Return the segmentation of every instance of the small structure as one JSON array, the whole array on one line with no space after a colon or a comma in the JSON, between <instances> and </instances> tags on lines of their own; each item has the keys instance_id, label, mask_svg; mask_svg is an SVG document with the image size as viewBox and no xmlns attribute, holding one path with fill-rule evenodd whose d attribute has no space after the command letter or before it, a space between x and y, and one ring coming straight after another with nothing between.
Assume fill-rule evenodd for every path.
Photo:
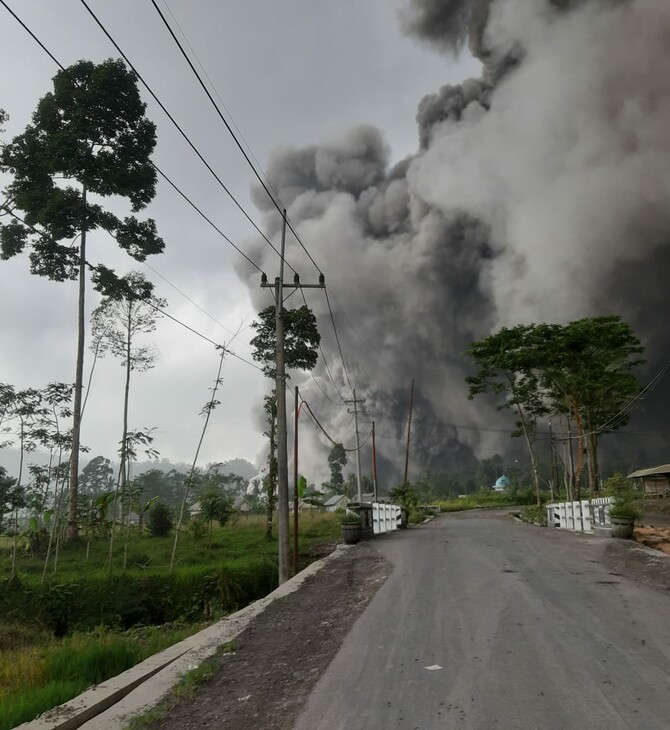
<instances>
[{"instance_id":1,"label":"small structure","mask_svg":"<svg viewBox=\"0 0 670 730\"><path fill-rule=\"evenodd\" d=\"M666 464L660 466L637 470L628 475L629 479L639 480L644 496L649 496L670 497L670 464Z\"/></svg>"},{"instance_id":2,"label":"small structure","mask_svg":"<svg viewBox=\"0 0 670 730\"><path fill-rule=\"evenodd\" d=\"M344 508L346 503L344 495L333 495L324 502L324 507L327 512L333 512L340 508Z\"/></svg>"},{"instance_id":3,"label":"small structure","mask_svg":"<svg viewBox=\"0 0 670 730\"><path fill-rule=\"evenodd\" d=\"M234 511L242 513L249 513L253 511L253 506L250 500L243 496L239 496L234 500L233 507Z\"/></svg>"},{"instance_id":4,"label":"small structure","mask_svg":"<svg viewBox=\"0 0 670 730\"><path fill-rule=\"evenodd\" d=\"M506 475L501 475L496 481L492 489L495 492L501 493L506 492L511 485L511 481Z\"/></svg>"}]
</instances>

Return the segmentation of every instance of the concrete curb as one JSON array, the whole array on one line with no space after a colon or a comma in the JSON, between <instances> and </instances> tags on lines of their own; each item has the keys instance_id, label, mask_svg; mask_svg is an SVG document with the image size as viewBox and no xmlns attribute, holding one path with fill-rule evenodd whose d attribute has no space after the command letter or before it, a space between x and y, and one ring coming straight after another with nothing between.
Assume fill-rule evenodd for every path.
<instances>
[{"instance_id":1,"label":"concrete curb","mask_svg":"<svg viewBox=\"0 0 670 730\"><path fill-rule=\"evenodd\" d=\"M339 544L335 551L326 557L313 563L267 596L254 602L237 612L151 657L119 675L91 688L75 698L49 711L37 719L20 725L14 730L72 730L79 727L88 730L119 730L134 717L139 715L154 707L179 680L184 673L197 667L216 652L219 647L235 638L274 601L298 590L305 580L316 573L329 562L338 558L350 547Z\"/></svg>"}]
</instances>

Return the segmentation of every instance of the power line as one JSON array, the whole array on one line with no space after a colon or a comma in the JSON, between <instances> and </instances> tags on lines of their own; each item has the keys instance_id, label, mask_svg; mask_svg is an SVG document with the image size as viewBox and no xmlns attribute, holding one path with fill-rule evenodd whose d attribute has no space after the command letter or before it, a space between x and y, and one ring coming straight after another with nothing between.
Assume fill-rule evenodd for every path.
<instances>
[{"instance_id":1,"label":"power line","mask_svg":"<svg viewBox=\"0 0 670 730\"><path fill-rule=\"evenodd\" d=\"M42 49L54 62L57 65L63 70L65 70L65 68L55 57L40 40L20 18L14 12L7 4L4 0L0 0L2 5L14 18L35 41Z\"/></svg>"},{"instance_id":2,"label":"power line","mask_svg":"<svg viewBox=\"0 0 670 730\"><path fill-rule=\"evenodd\" d=\"M340 404L335 403L325 392L311 372L312 377L326 398L335 405L345 405L347 404L335 381L330 370L329 366L322 348L321 344L319 343L318 347L325 367L329 377L342 403ZM305 306L308 307L307 301L302 286L300 290Z\"/></svg>"},{"instance_id":3,"label":"power line","mask_svg":"<svg viewBox=\"0 0 670 730\"><path fill-rule=\"evenodd\" d=\"M264 273L260 267L232 241L184 192L159 168L153 163L151 163L155 170L206 222L255 268L261 273Z\"/></svg>"},{"instance_id":4,"label":"power line","mask_svg":"<svg viewBox=\"0 0 670 730\"><path fill-rule=\"evenodd\" d=\"M337 346L343 366L347 382L352 390L353 392L353 389L342 350L333 312L328 295L328 289L324 285L324 291L332 325L334 332Z\"/></svg>"},{"instance_id":5,"label":"power line","mask_svg":"<svg viewBox=\"0 0 670 730\"><path fill-rule=\"evenodd\" d=\"M308 413L315 424L333 445L341 445L341 443L334 440L321 424L313 412L308 402L303 399L299 395L301 402L306 408ZM367 442L371 436L372 431L371 429L364 441L356 448L348 449L343 447L345 452L353 452L360 451Z\"/></svg>"},{"instance_id":6,"label":"power line","mask_svg":"<svg viewBox=\"0 0 670 730\"><path fill-rule=\"evenodd\" d=\"M255 155L251 146L237 124L231 112L228 108L209 75L197 53L168 3L167 0L162 1L175 24L198 64L213 91L216 95L222 106L256 164L261 171L266 182L279 200L279 195L259 161Z\"/></svg>"},{"instance_id":7,"label":"power line","mask_svg":"<svg viewBox=\"0 0 670 730\"><path fill-rule=\"evenodd\" d=\"M85 0L79 0L105 35L113 45L171 122L235 205L269 246L279 255L279 251L258 226L241 204L217 174L173 116L167 109L112 36L90 7ZM295 272L292 266L286 262L287 266Z\"/></svg>"},{"instance_id":8,"label":"power line","mask_svg":"<svg viewBox=\"0 0 670 730\"><path fill-rule=\"evenodd\" d=\"M156 0L151 0L152 4L172 38L176 44L218 115L251 169L268 196L268 197L279 213L285 216L284 211L285 207L281 200L277 200L278 196L273 195L258 171L216 102L172 28L157 4ZM301 240L291 223L287 219L287 225L306 254L319 273L323 273ZM80 1L85 4L85 0Z\"/></svg>"},{"instance_id":9,"label":"power line","mask_svg":"<svg viewBox=\"0 0 670 730\"><path fill-rule=\"evenodd\" d=\"M240 356L235 353L227 347L215 341L169 313L164 309L154 304L149 301L145 300L146 304L181 326L214 346L218 349L222 349L228 354L262 372L262 368ZM41 231L11 210L5 208L6 212L45 240L58 245L56 241L45 233ZM95 266L88 261L84 261L89 268L95 268Z\"/></svg>"}]
</instances>

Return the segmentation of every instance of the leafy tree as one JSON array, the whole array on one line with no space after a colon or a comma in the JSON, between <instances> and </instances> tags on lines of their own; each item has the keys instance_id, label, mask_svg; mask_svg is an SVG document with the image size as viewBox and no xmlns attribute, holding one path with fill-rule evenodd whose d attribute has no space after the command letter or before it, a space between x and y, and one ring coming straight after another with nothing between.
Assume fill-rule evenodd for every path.
<instances>
[{"instance_id":1,"label":"leafy tree","mask_svg":"<svg viewBox=\"0 0 670 730\"><path fill-rule=\"evenodd\" d=\"M81 494L95 498L99 495L109 493L113 488L113 477L114 471L111 465L110 460L101 455L95 457L83 468L82 472L79 476L79 490Z\"/></svg>"},{"instance_id":2,"label":"leafy tree","mask_svg":"<svg viewBox=\"0 0 670 730\"><path fill-rule=\"evenodd\" d=\"M220 491L215 488L209 487L202 492L199 496L199 503L202 511L201 514L203 520L209 524L209 530L211 535L212 527L212 523L216 520L223 527L228 521L233 511L231 499Z\"/></svg>"},{"instance_id":3,"label":"leafy tree","mask_svg":"<svg viewBox=\"0 0 670 730\"><path fill-rule=\"evenodd\" d=\"M87 258L87 234L97 228L108 232L131 257L142 262L148 255L162 252L164 246L151 219L140 221L133 215L121 218L105 209L91 197L121 196L129 200L133 213L141 210L154 198L156 183L156 172L149 159L155 145L155 125L145 117L145 104L141 101L135 75L126 69L122 61L110 59L100 64L80 61L57 73L53 80L53 90L39 101L30 125L2 150L1 167L13 175L4 207L17 217L0 227L0 256L5 259L19 254L30 243L30 272L56 281L77 280L79 285L78 328L68 515L68 539L78 537L77 506L85 328L85 300L86 266L91 270L95 288L109 297L129 291L128 283L103 264L91 264ZM79 247L72 245L78 237Z\"/></svg>"},{"instance_id":4,"label":"leafy tree","mask_svg":"<svg viewBox=\"0 0 670 730\"><path fill-rule=\"evenodd\" d=\"M342 444L340 443L333 445L328 456L328 463L331 475L328 487L335 493L342 493L344 485L343 473L343 469L346 465L348 461L346 452Z\"/></svg>"},{"instance_id":5,"label":"leafy tree","mask_svg":"<svg viewBox=\"0 0 670 730\"><path fill-rule=\"evenodd\" d=\"M297 369L311 371L316 365L318 354L317 350L321 340L314 313L304 305L296 309L283 311L285 342L285 357L286 369ZM276 378L275 358L276 342L275 317L275 306L271 305L259 313L259 321L254 321L251 326L259 333L250 341L254 350L252 354L253 359L261 363L265 375L270 378Z\"/></svg>"},{"instance_id":6,"label":"leafy tree","mask_svg":"<svg viewBox=\"0 0 670 730\"><path fill-rule=\"evenodd\" d=\"M158 469L150 469L134 477L133 481L133 485L138 487L146 498L158 497L161 502L172 508L177 507L180 503L183 490L186 478L185 474L172 468L169 472L164 472Z\"/></svg>"},{"instance_id":7,"label":"leafy tree","mask_svg":"<svg viewBox=\"0 0 670 730\"><path fill-rule=\"evenodd\" d=\"M157 320L160 316L159 308L163 308L168 305L165 300L152 295L146 296L147 280L138 272L131 272L127 278L129 290L121 296L104 297L99 305L93 312L91 318L92 342L91 349L103 355L108 352L120 360L125 370L125 381L123 407L123 426L121 443L120 464L121 485L124 490L129 481L129 462L126 444L128 433L128 415L131 373L135 371L144 372L154 368L157 356L155 349L150 345L145 344L137 345L137 336L152 333L155 329Z\"/></svg>"},{"instance_id":8,"label":"leafy tree","mask_svg":"<svg viewBox=\"0 0 670 730\"><path fill-rule=\"evenodd\" d=\"M21 490L17 488L16 479L7 475L6 469L0 466L0 534L2 534L2 524L4 515L8 513L12 513L17 506L22 502Z\"/></svg>"},{"instance_id":9,"label":"leafy tree","mask_svg":"<svg viewBox=\"0 0 670 730\"><path fill-rule=\"evenodd\" d=\"M597 494L599 487L599 468L598 447L600 436L619 428L629 422L630 412L622 409L641 388L633 369L644 361L640 358L644 348L628 324L616 315L576 320L562 327L552 326L549 330L553 339L548 347L552 359L541 364L541 371L555 411L565 413L576 422L578 443L578 464L576 470L576 498L579 498L579 476L581 472L582 454L587 451L590 495Z\"/></svg>"},{"instance_id":10,"label":"leafy tree","mask_svg":"<svg viewBox=\"0 0 670 730\"><path fill-rule=\"evenodd\" d=\"M511 329L504 328L483 340L473 343L467 352L479 369L476 375L465 378L469 388L468 399L485 392L505 396L498 409L512 409L518 419L517 428L512 435L523 435L529 452L538 507L541 503L540 486L537 460L534 447L538 419L546 415L549 411L541 390L540 377L537 372L537 348L533 338L535 325L519 325Z\"/></svg>"},{"instance_id":11,"label":"leafy tree","mask_svg":"<svg viewBox=\"0 0 670 730\"><path fill-rule=\"evenodd\" d=\"M409 514L415 509L418 504L418 497L415 490L408 482L394 487L389 493L389 497L390 501L403 507Z\"/></svg>"},{"instance_id":12,"label":"leafy tree","mask_svg":"<svg viewBox=\"0 0 670 730\"><path fill-rule=\"evenodd\" d=\"M171 509L160 502L155 502L148 512L148 528L151 535L155 537L167 537L173 525L173 519Z\"/></svg>"}]
</instances>

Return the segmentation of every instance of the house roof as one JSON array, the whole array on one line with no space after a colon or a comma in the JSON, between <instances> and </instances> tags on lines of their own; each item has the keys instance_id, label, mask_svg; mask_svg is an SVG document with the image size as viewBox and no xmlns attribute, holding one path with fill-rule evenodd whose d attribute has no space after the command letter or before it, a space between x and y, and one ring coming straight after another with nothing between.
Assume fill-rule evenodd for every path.
<instances>
[{"instance_id":1,"label":"house roof","mask_svg":"<svg viewBox=\"0 0 670 730\"><path fill-rule=\"evenodd\" d=\"M341 501L344 499L344 495L333 495L324 502L324 506L331 506L336 505Z\"/></svg>"},{"instance_id":2,"label":"house roof","mask_svg":"<svg viewBox=\"0 0 670 730\"><path fill-rule=\"evenodd\" d=\"M648 476L670 474L670 464L667 464L659 466L650 468L642 469L635 471L628 475L628 478L640 478Z\"/></svg>"}]
</instances>

